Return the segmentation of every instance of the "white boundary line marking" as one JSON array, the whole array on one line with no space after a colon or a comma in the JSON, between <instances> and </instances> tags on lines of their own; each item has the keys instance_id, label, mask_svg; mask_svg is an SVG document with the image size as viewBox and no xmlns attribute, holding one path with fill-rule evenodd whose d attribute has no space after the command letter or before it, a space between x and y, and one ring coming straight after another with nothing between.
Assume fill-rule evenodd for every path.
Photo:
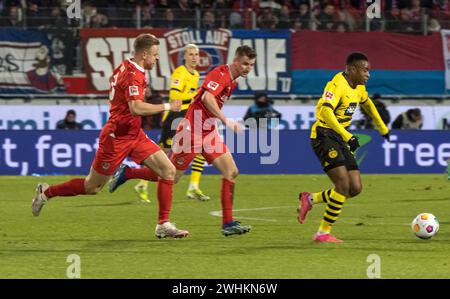
<instances>
[{"instance_id":1,"label":"white boundary line marking","mask_svg":"<svg viewBox=\"0 0 450 299\"><path fill-rule=\"evenodd\" d=\"M257 211L264 210L281 209L286 208L293 209L296 207L290 206L280 206L276 207L266 207L256 208L238 209L234 209L233 212L248 211ZM242 217L238 216L240 217L234 217L238 219L255 220L273 222L278 222L278 220L276 219L257 218L253 217ZM212 211L209 213L211 216L218 217L222 217L222 210L218 210L216 211Z\"/></svg>"},{"instance_id":2,"label":"white boundary line marking","mask_svg":"<svg viewBox=\"0 0 450 299\"><path fill-rule=\"evenodd\" d=\"M393 225L410 226L410 223L406 223L384 222L376 222L376 219L381 219L379 218L371 218L369 219L362 219L350 221L343 219L339 219L339 223L346 224L354 224L359 221L361 222L364 221L364 225L374 226L377 225ZM238 209L234 209L233 212L252 211L270 210L275 209L284 209L286 208L291 209L295 209L295 206L278 206L274 207L266 207L254 208ZM234 218L238 219L255 220L259 221L274 222L280 222L280 220L267 218L247 217L237 216ZM217 210L209 212L210 215L216 217L222 217L222 210ZM284 222L297 222L295 218L290 217L287 221L281 221ZM373 220L375 220L374 222L370 223Z\"/></svg>"}]
</instances>

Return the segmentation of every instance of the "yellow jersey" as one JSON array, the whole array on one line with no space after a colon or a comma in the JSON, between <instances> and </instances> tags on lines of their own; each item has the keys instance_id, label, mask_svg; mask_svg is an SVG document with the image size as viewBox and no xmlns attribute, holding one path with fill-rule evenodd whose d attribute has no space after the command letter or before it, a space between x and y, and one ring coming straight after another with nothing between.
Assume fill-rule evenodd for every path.
<instances>
[{"instance_id":1,"label":"yellow jersey","mask_svg":"<svg viewBox=\"0 0 450 299\"><path fill-rule=\"evenodd\" d=\"M351 123L353 115L360 103L362 106L374 120L375 124L382 135L386 134L389 130L383 122L373 103L370 99L364 85L358 85L354 88L351 87L341 71L333 79L327 83L322 96L319 100L316 109L316 121L312 127L310 138L315 139L317 135L316 128L319 127L327 128L335 130L341 136L346 143L352 136L347 130L348 127ZM331 109L338 123L336 127L333 124L322 111L325 107L326 110L327 108Z\"/></svg>"},{"instance_id":2,"label":"yellow jersey","mask_svg":"<svg viewBox=\"0 0 450 299\"><path fill-rule=\"evenodd\" d=\"M194 69L194 73L190 73L184 65L182 65L175 69L171 76L171 82L170 91L169 95L170 101L178 100L182 100L182 105L181 110L187 110L192 100L197 93L198 89L198 84L200 76L198 72Z\"/></svg>"}]
</instances>

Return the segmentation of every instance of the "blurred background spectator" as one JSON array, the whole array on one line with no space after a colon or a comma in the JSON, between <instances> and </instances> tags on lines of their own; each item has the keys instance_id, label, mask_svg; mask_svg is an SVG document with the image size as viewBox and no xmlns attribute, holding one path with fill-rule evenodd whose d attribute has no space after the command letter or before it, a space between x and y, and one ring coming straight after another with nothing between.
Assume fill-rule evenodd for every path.
<instances>
[{"instance_id":1,"label":"blurred background spectator","mask_svg":"<svg viewBox=\"0 0 450 299\"><path fill-rule=\"evenodd\" d=\"M161 128L161 122L163 113L152 115L142 117L142 128L145 130L149 130L157 128ZM163 98L159 92L155 90L152 90L150 86L145 89L145 102L156 105L164 103Z\"/></svg>"},{"instance_id":2,"label":"blurred background spectator","mask_svg":"<svg viewBox=\"0 0 450 299\"><path fill-rule=\"evenodd\" d=\"M267 119L267 128L273 128L273 120L281 118L281 114L273 108L273 101L268 98L267 94L263 93L259 93L254 95L254 103L248 109L243 119L245 121L252 118L256 120L256 125L259 129L262 124L264 123L259 120L263 119Z\"/></svg>"},{"instance_id":3,"label":"blurred background spectator","mask_svg":"<svg viewBox=\"0 0 450 299\"><path fill-rule=\"evenodd\" d=\"M410 109L405 112L401 113L394 121L392 124L392 129L421 129L423 124L423 117L419 108L413 108L415 109Z\"/></svg>"},{"instance_id":4,"label":"blurred background spectator","mask_svg":"<svg viewBox=\"0 0 450 299\"><path fill-rule=\"evenodd\" d=\"M450 7L449 0L380 0L381 8L381 18L367 19L366 11L369 4L362 0L197 0L99 0L95 1L82 1L82 19L76 26L87 28L123 27L172 28L197 27L206 29L217 28L237 28L271 30L280 29L303 30L319 30L341 32L366 31L386 31L421 34L450 28ZM7 26L31 28L60 28L73 23L74 19L68 19L65 13L67 2L58 0L0 0L0 26Z\"/></svg>"},{"instance_id":5,"label":"blurred background spectator","mask_svg":"<svg viewBox=\"0 0 450 299\"><path fill-rule=\"evenodd\" d=\"M68 110L64 119L57 122L56 129L65 130L82 130L83 128L82 124L78 123L76 120L76 114L75 110Z\"/></svg>"}]
</instances>

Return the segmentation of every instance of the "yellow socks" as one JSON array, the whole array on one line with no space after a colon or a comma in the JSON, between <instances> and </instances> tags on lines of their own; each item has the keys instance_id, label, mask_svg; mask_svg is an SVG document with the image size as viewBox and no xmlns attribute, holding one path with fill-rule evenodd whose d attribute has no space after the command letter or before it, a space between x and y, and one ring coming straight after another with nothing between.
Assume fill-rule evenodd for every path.
<instances>
[{"instance_id":1,"label":"yellow socks","mask_svg":"<svg viewBox=\"0 0 450 299\"><path fill-rule=\"evenodd\" d=\"M329 192L329 196L325 198L327 204L323 219L321 221L320 226L318 232L322 234L330 233L332 226L338 218L342 210L343 204L345 203L346 197L333 189Z\"/></svg>"}]
</instances>

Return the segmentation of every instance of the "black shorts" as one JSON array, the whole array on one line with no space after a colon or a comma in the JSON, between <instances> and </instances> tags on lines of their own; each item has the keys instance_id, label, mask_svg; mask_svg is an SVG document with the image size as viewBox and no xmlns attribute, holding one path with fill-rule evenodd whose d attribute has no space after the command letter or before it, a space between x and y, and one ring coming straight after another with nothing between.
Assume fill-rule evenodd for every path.
<instances>
[{"instance_id":1,"label":"black shorts","mask_svg":"<svg viewBox=\"0 0 450 299\"><path fill-rule=\"evenodd\" d=\"M331 169L341 166L345 166L347 170L359 170L355 157L351 152L349 148L347 143L343 141L342 137L333 130L319 127L317 127L317 134L316 139L311 139L311 145L316 155L319 159L324 171L326 172Z\"/></svg>"},{"instance_id":2,"label":"black shorts","mask_svg":"<svg viewBox=\"0 0 450 299\"><path fill-rule=\"evenodd\" d=\"M170 111L167 116L162 125L162 129L161 133L160 144L163 148L171 148L172 144L172 140L176 133L176 129L178 125L182 118L184 118L185 114L186 114L187 110L181 110L183 111L176 112ZM173 123L175 119L177 123Z\"/></svg>"}]
</instances>

